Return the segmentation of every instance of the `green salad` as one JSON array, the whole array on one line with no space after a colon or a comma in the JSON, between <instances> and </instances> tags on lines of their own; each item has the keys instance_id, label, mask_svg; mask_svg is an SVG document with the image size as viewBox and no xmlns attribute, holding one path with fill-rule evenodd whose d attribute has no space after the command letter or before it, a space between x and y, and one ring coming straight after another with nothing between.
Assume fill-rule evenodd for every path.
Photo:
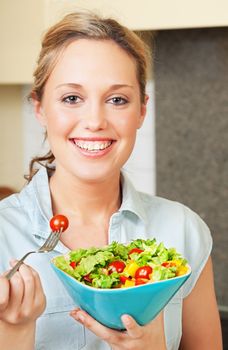
<instances>
[{"instance_id":1,"label":"green salad","mask_svg":"<svg viewBox=\"0 0 228 350\"><path fill-rule=\"evenodd\" d=\"M128 244L113 242L106 246L97 248L93 247L88 249L78 249L70 252L64 256L58 256L53 259L54 265L80 282L96 288L125 288L168 279L183 275L189 272L189 268L187 262L175 248L166 248L163 243L157 243L155 239L137 239Z\"/></svg>"}]
</instances>

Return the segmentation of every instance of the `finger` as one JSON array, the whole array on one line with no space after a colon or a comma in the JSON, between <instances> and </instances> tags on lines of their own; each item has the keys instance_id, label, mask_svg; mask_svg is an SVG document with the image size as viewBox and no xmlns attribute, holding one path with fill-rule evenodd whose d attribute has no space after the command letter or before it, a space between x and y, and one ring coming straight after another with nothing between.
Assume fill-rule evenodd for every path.
<instances>
[{"instance_id":1,"label":"finger","mask_svg":"<svg viewBox=\"0 0 228 350\"><path fill-rule=\"evenodd\" d=\"M34 275L35 287L35 293L34 300L35 306L39 308L40 314L45 310L46 304L46 297L45 297L42 285L39 274L33 269L32 268L33 277Z\"/></svg>"},{"instance_id":2,"label":"finger","mask_svg":"<svg viewBox=\"0 0 228 350\"><path fill-rule=\"evenodd\" d=\"M10 284L8 280L5 277L1 276L0 277L0 312L3 312L7 307L9 302L10 288Z\"/></svg>"},{"instance_id":3,"label":"finger","mask_svg":"<svg viewBox=\"0 0 228 350\"><path fill-rule=\"evenodd\" d=\"M139 325L136 322L130 315L123 315L122 314L121 319L127 331L128 336L134 339L138 339L138 338L142 337L143 333L143 328Z\"/></svg>"},{"instance_id":4,"label":"finger","mask_svg":"<svg viewBox=\"0 0 228 350\"><path fill-rule=\"evenodd\" d=\"M10 282L10 298L9 307L10 309L19 308L21 305L23 297L24 291L24 283L20 273L18 271L11 277ZM10 266L13 267L18 263L18 260L14 259L13 259L11 260L10 261Z\"/></svg>"},{"instance_id":5,"label":"finger","mask_svg":"<svg viewBox=\"0 0 228 350\"><path fill-rule=\"evenodd\" d=\"M164 310L163 310L155 317L154 321L155 319L158 323L159 322L163 323L164 321Z\"/></svg>"},{"instance_id":6,"label":"finger","mask_svg":"<svg viewBox=\"0 0 228 350\"><path fill-rule=\"evenodd\" d=\"M31 269L28 265L24 264L23 263L19 269L19 271L24 283L24 291L22 301L22 305L23 314L28 316L31 311L32 307L33 308L35 293L35 282L33 274Z\"/></svg>"},{"instance_id":7,"label":"finger","mask_svg":"<svg viewBox=\"0 0 228 350\"><path fill-rule=\"evenodd\" d=\"M94 319L84 311L78 308L78 309L73 310L70 314L73 318L81 323L87 328L103 340L109 343L117 343L119 338L120 338L121 334L120 332L116 331L104 326Z\"/></svg>"},{"instance_id":8,"label":"finger","mask_svg":"<svg viewBox=\"0 0 228 350\"><path fill-rule=\"evenodd\" d=\"M11 259L10 262L9 262L11 267L13 267L15 265L17 265L15 264L19 261L15 259Z\"/></svg>"},{"instance_id":9,"label":"finger","mask_svg":"<svg viewBox=\"0 0 228 350\"><path fill-rule=\"evenodd\" d=\"M22 278L19 272L17 272L11 277L10 282L10 288L9 305L9 309L15 309L15 310L20 308L22 302L24 291L24 283Z\"/></svg>"}]
</instances>

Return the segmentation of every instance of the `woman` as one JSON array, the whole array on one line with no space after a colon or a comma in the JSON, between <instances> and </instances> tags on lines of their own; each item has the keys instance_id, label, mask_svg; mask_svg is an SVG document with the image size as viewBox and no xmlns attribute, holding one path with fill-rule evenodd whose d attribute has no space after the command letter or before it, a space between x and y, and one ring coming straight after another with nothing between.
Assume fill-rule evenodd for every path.
<instances>
[{"instance_id":1,"label":"woman","mask_svg":"<svg viewBox=\"0 0 228 350\"><path fill-rule=\"evenodd\" d=\"M7 270L7 262L12 255L17 258L41 245L49 233L49 220L55 213L62 213L69 218L70 225L52 255L60 254L79 247L102 246L114 240L124 242L137 238L155 237L169 246L175 246L188 260L192 268L192 276L159 316L148 325L141 327L128 314L121 317L127 332L120 332L109 329L98 323L82 310L74 308L71 300L49 266L50 255L32 255L9 282L2 275L0 298L0 346L6 350L14 348L20 342L20 349L40 349L110 349L186 349L221 349L221 333L214 289L210 255L212 242L208 228L196 214L181 204L137 192L121 170L131 153L134 146L137 130L142 125L146 111L147 96L145 90L148 56L146 47L136 35L113 20L100 18L93 14L71 13L49 30L44 38L31 94L37 119L46 129L51 151L46 157L37 158L32 162L29 183L19 195L14 195L0 203L1 226L0 230L1 246L0 262L2 271ZM34 175L34 166L37 161L47 164Z\"/></svg>"}]
</instances>

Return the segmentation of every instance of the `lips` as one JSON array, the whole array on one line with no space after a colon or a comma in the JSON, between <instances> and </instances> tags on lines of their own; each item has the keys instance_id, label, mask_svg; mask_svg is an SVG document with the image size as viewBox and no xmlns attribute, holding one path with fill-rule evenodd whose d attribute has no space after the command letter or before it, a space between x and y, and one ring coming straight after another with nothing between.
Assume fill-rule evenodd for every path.
<instances>
[{"instance_id":1,"label":"lips","mask_svg":"<svg viewBox=\"0 0 228 350\"><path fill-rule=\"evenodd\" d=\"M94 153L98 152L98 153L103 151L107 149L111 146L114 141L115 140L105 139L79 139L73 138L75 139L70 139L71 143L72 141L76 147L77 146L80 150L93 153L94 151Z\"/></svg>"}]
</instances>

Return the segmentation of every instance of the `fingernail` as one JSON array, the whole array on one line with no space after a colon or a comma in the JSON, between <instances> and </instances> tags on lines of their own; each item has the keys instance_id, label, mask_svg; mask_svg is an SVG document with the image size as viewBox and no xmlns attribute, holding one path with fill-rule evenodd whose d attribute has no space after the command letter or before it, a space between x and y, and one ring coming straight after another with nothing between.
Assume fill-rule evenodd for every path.
<instances>
[{"instance_id":1,"label":"fingernail","mask_svg":"<svg viewBox=\"0 0 228 350\"><path fill-rule=\"evenodd\" d=\"M77 313L77 318L80 322L84 323L85 319L84 315L80 313Z\"/></svg>"},{"instance_id":2,"label":"fingernail","mask_svg":"<svg viewBox=\"0 0 228 350\"><path fill-rule=\"evenodd\" d=\"M122 317L121 318L125 325L127 325L127 326L131 324L131 318L127 315L122 315Z\"/></svg>"},{"instance_id":3,"label":"fingernail","mask_svg":"<svg viewBox=\"0 0 228 350\"><path fill-rule=\"evenodd\" d=\"M78 321L81 321L79 322L84 323L85 319L84 315L82 313L78 312L78 309L72 311L71 310L70 315Z\"/></svg>"},{"instance_id":4,"label":"fingernail","mask_svg":"<svg viewBox=\"0 0 228 350\"><path fill-rule=\"evenodd\" d=\"M73 315L74 314L75 315L80 309L81 308L76 308L74 309L69 313Z\"/></svg>"},{"instance_id":5,"label":"fingernail","mask_svg":"<svg viewBox=\"0 0 228 350\"><path fill-rule=\"evenodd\" d=\"M70 316L75 317L77 313L77 312L73 310L73 311L70 312Z\"/></svg>"}]
</instances>

